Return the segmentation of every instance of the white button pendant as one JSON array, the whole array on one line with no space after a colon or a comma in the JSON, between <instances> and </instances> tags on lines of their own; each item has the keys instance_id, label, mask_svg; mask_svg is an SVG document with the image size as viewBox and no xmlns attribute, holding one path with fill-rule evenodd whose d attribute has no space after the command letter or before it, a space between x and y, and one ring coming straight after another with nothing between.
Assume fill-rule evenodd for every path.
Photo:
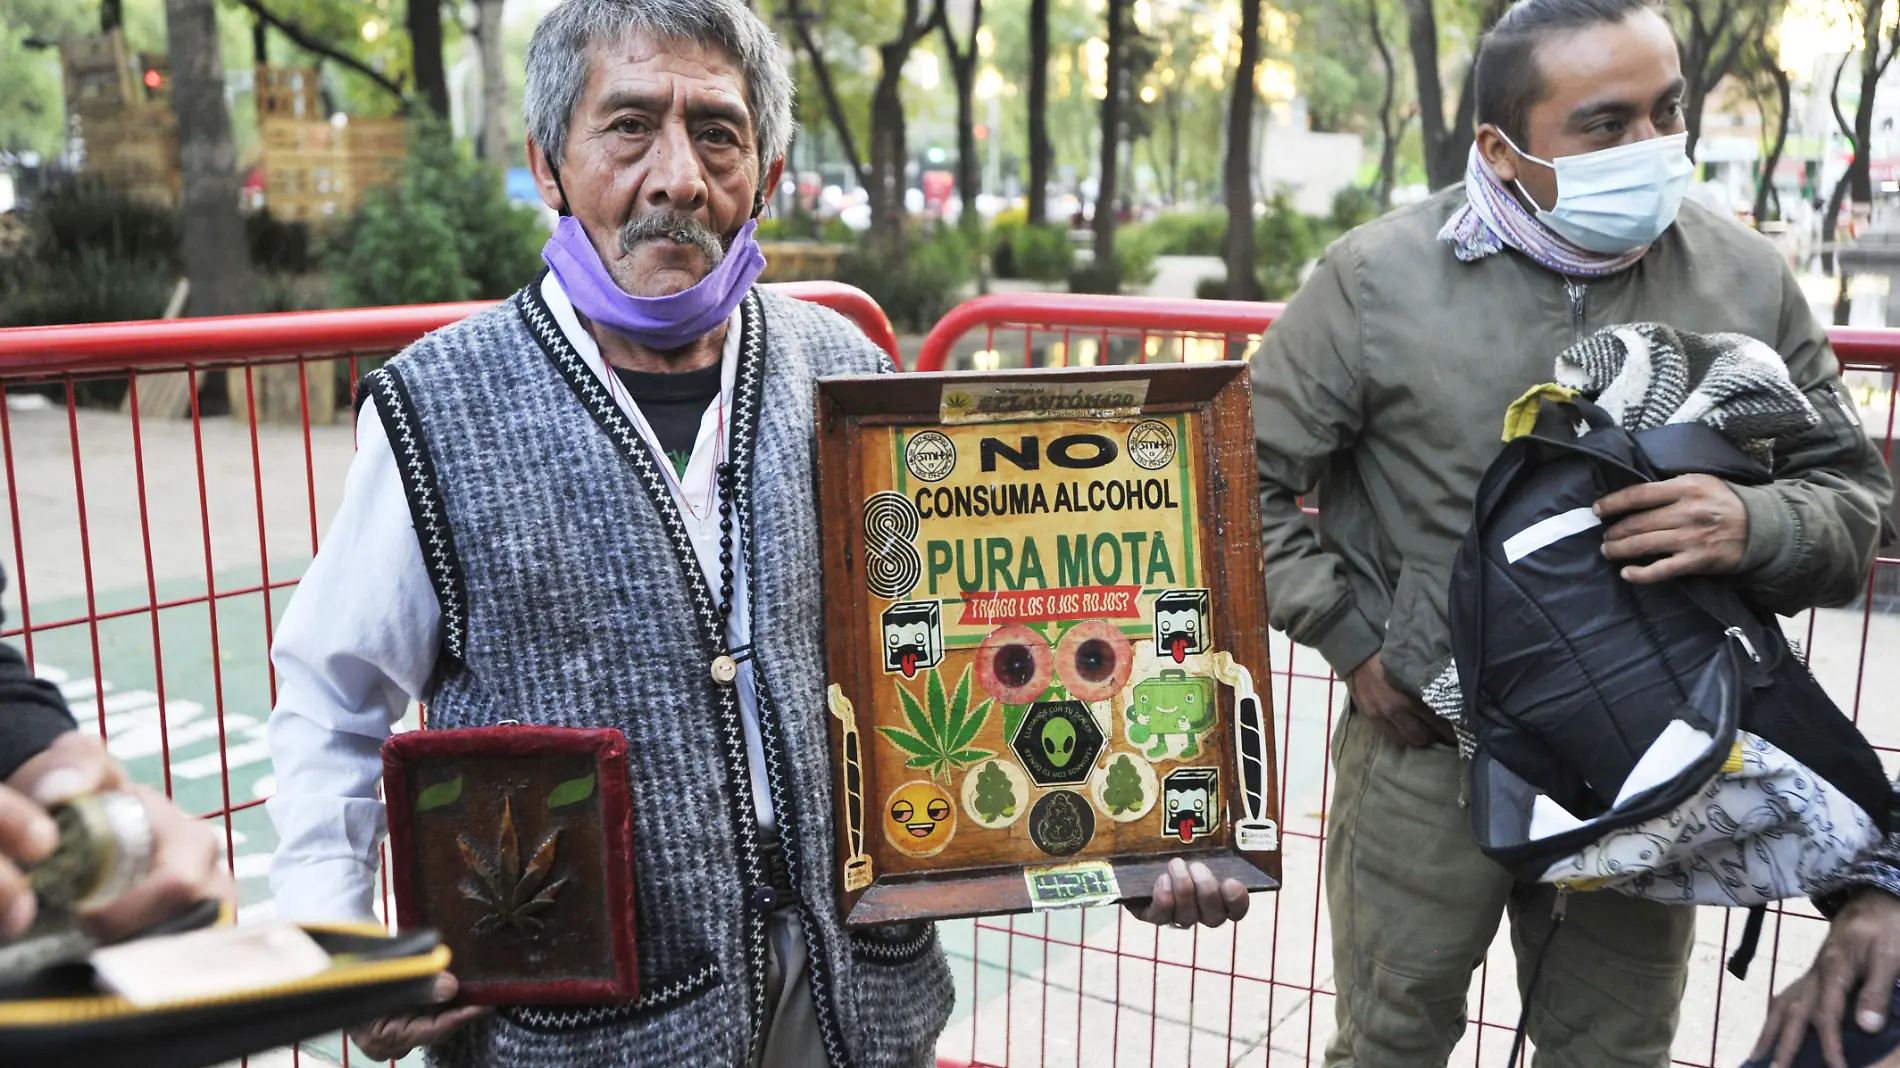
<instances>
[{"instance_id":1,"label":"white button pendant","mask_svg":"<svg viewBox=\"0 0 1900 1068\"><path fill-rule=\"evenodd\" d=\"M738 668L737 661L730 656L721 654L711 662L710 673L714 682L722 686L731 686L736 679Z\"/></svg>"}]
</instances>

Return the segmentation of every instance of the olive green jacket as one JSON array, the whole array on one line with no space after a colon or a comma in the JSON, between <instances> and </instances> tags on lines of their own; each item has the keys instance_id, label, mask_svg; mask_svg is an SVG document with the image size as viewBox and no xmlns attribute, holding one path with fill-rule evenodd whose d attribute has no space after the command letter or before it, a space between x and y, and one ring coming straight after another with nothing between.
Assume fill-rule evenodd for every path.
<instances>
[{"instance_id":1,"label":"olive green jacket","mask_svg":"<svg viewBox=\"0 0 1900 1068\"><path fill-rule=\"evenodd\" d=\"M1320 651L1342 677L1378 652L1395 687L1414 696L1450 662L1447 601L1451 564L1470 523L1479 479L1501 449L1505 409L1532 386L1553 380L1555 356L1575 340L1612 325L1655 320L1689 332L1742 332L1776 348L1822 418L1818 429L1776 446L1774 484L1739 488L1750 528L1740 579L1761 604L1783 614L1850 601L1864 585L1893 493L1891 478L1839 381L1838 361L1789 269L1767 239L1692 203L1636 266L1609 278L1573 283L1511 250L1464 264L1436 234L1465 198L1461 185L1354 230L1333 244L1251 360L1267 591L1272 625ZM1321 486L1317 537L1295 499Z\"/></svg>"}]
</instances>

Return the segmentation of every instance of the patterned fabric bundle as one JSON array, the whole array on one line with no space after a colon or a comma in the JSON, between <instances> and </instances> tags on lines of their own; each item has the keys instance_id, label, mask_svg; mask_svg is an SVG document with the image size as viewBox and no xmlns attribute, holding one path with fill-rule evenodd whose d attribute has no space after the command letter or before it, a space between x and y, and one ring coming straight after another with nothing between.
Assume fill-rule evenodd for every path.
<instances>
[{"instance_id":1,"label":"patterned fabric bundle","mask_svg":"<svg viewBox=\"0 0 1900 1068\"><path fill-rule=\"evenodd\" d=\"M1508 245L1548 269L1573 278L1599 278L1623 272L1642 258L1651 246L1645 245L1614 256L1583 249L1546 227L1494 175L1474 144L1469 153L1465 186L1468 203L1453 214L1439 233L1439 240L1451 244L1460 262L1470 262L1498 253Z\"/></svg>"},{"instance_id":2,"label":"patterned fabric bundle","mask_svg":"<svg viewBox=\"0 0 1900 1068\"><path fill-rule=\"evenodd\" d=\"M1774 439L1796 436L1819 425L1819 415L1789 377L1785 362L1772 348L1755 339L1735 334L1691 334L1655 322L1609 328L1572 346L1556 359L1557 383L1590 396L1622 427L1634 431L1675 423L1699 422L1714 428L1766 466L1771 460Z\"/></svg>"}]
</instances>

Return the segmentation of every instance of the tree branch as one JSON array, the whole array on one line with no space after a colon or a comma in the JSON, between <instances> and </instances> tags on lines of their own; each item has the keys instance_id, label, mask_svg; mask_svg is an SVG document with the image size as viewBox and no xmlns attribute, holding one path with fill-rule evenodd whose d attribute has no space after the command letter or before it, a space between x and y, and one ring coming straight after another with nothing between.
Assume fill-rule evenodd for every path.
<instances>
[{"instance_id":1,"label":"tree branch","mask_svg":"<svg viewBox=\"0 0 1900 1068\"><path fill-rule=\"evenodd\" d=\"M1896 55L1900 53L1900 24L1889 34L1888 45L1884 57L1880 59L1877 69L1876 80L1885 73L1886 69L1893 61Z\"/></svg>"},{"instance_id":2,"label":"tree branch","mask_svg":"<svg viewBox=\"0 0 1900 1068\"><path fill-rule=\"evenodd\" d=\"M1842 55L1832 82L1829 95L1829 104L1841 132L1852 142L1853 138L1853 130L1840 107L1838 92L1843 75L1852 54Z\"/></svg>"},{"instance_id":3,"label":"tree branch","mask_svg":"<svg viewBox=\"0 0 1900 1068\"><path fill-rule=\"evenodd\" d=\"M374 85L395 97L407 111L408 101L402 86L354 57L317 39L301 27L269 11L260 0L236 0L260 19L278 30L294 43L307 51L336 61L369 79Z\"/></svg>"}]
</instances>

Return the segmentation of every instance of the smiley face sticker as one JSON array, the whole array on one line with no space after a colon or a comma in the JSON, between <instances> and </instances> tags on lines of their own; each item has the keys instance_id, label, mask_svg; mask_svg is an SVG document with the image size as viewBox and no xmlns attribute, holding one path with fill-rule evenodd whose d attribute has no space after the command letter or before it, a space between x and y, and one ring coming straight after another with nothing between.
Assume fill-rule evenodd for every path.
<instances>
[{"instance_id":1,"label":"smiley face sticker","mask_svg":"<svg viewBox=\"0 0 1900 1068\"><path fill-rule=\"evenodd\" d=\"M890 795L884 810L883 826L886 839L898 850L912 857L931 857L942 851L954 835L956 828L956 810L951 798L940 786L928 780L915 780L901 785Z\"/></svg>"}]
</instances>

